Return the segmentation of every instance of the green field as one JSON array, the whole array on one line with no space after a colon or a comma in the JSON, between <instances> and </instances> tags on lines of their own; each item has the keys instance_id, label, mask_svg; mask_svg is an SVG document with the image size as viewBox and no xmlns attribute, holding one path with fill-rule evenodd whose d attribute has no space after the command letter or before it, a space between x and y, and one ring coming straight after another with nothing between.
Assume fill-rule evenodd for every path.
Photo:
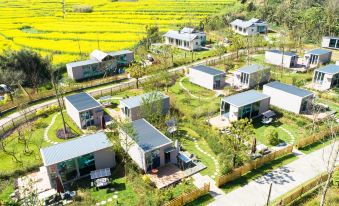
<instances>
[{"instance_id":1,"label":"green field","mask_svg":"<svg viewBox=\"0 0 339 206\"><path fill-rule=\"evenodd\" d=\"M236 0L153 0L121 1L99 0L95 1L89 0L65 0L65 15L62 11L62 1L26 0L18 0L8 1L0 0L0 48L4 48L9 47L13 49L26 48L30 48L39 51L44 55L53 53L53 59L54 63L64 63L80 59L88 58L89 53L95 49L100 49L104 51L113 51L133 47L138 41L144 37L146 31L145 27L149 25L159 25L160 31L164 32L170 29L176 29L180 26L186 24L192 24L196 25L208 15L218 13L221 9L234 4ZM75 12L74 8L83 5L90 7L92 11L88 13L79 12Z\"/></svg>"}]
</instances>

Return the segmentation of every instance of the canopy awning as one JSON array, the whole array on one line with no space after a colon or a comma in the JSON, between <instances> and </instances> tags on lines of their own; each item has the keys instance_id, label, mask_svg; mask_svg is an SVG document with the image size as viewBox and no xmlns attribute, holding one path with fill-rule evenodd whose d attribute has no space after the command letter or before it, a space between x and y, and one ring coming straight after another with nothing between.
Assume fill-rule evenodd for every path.
<instances>
[{"instance_id":1,"label":"canopy awning","mask_svg":"<svg viewBox=\"0 0 339 206\"><path fill-rule=\"evenodd\" d=\"M179 153L178 158L185 163L188 163L192 161L191 159L182 153Z\"/></svg>"},{"instance_id":2,"label":"canopy awning","mask_svg":"<svg viewBox=\"0 0 339 206\"><path fill-rule=\"evenodd\" d=\"M268 118L270 118L276 116L276 113L271 110L269 110L261 114L265 117Z\"/></svg>"},{"instance_id":3,"label":"canopy awning","mask_svg":"<svg viewBox=\"0 0 339 206\"><path fill-rule=\"evenodd\" d=\"M177 148L171 147L167 148L164 150L164 153L169 153L175 150Z\"/></svg>"},{"instance_id":4,"label":"canopy awning","mask_svg":"<svg viewBox=\"0 0 339 206\"><path fill-rule=\"evenodd\" d=\"M103 169L92 171L90 173L91 180L100 178L104 177L108 177L111 176L111 172L109 168L105 168L107 169Z\"/></svg>"}]
</instances>

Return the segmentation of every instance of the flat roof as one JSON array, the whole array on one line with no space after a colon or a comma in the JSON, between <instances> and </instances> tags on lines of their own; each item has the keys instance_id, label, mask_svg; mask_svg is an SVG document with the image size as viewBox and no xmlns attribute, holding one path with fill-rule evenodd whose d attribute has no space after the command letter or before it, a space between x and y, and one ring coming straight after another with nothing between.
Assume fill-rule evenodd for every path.
<instances>
[{"instance_id":1,"label":"flat roof","mask_svg":"<svg viewBox=\"0 0 339 206\"><path fill-rule=\"evenodd\" d=\"M203 65L197 65L199 66L195 66L190 69L192 69L200 71L205 73L211 75L215 76L216 75L224 74L224 72L213 68L212 67L208 67Z\"/></svg>"},{"instance_id":2,"label":"flat roof","mask_svg":"<svg viewBox=\"0 0 339 206\"><path fill-rule=\"evenodd\" d=\"M331 51L323 49L317 48L319 49L314 49L307 52L306 54L323 55L324 54L333 53Z\"/></svg>"},{"instance_id":3,"label":"flat roof","mask_svg":"<svg viewBox=\"0 0 339 206\"><path fill-rule=\"evenodd\" d=\"M79 111L83 111L84 110L93 108L101 106L101 104L97 101L90 95L87 93L83 92L72 95L64 97Z\"/></svg>"},{"instance_id":4,"label":"flat roof","mask_svg":"<svg viewBox=\"0 0 339 206\"><path fill-rule=\"evenodd\" d=\"M257 71L261 71L267 69L268 69L268 68L262 65L254 64L246 66L245 66L238 69L238 71L249 74L259 72Z\"/></svg>"},{"instance_id":5,"label":"flat roof","mask_svg":"<svg viewBox=\"0 0 339 206\"><path fill-rule=\"evenodd\" d=\"M126 54L130 54L134 52L133 51L127 50L119 50L121 51L109 52L108 51L108 55L112 56L112 57Z\"/></svg>"},{"instance_id":6,"label":"flat roof","mask_svg":"<svg viewBox=\"0 0 339 206\"><path fill-rule=\"evenodd\" d=\"M293 52L289 52L285 51L283 52L280 50L267 50L270 52L279 54L283 54L284 52L284 55L289 56L297 56L297 54Z\"/></svg>"},{"instance_id":7,"label":"flat roof","mask_svg":"<svg viewBox=\"0 0 339 206\"><path fill-rule=\"evenodd\" d=\"M145 152L161 147L160 146L172 143L172 140L171 140L152 125L147 121L144 119L140 119L132 122L132 125L135 130L137 134L137 143L141 149L142 148Z\"/></svg>"},{"instance_id":8,"label":"flat roof","mask_svg":"<svg viewBox=\"0 0 339 206\"><path fill-rule=\"evenodd\" d=\"M286 84L276 81L263 85L265 86L263 87L270 87L274 88L278 90L280 90L293 95L301 97L305 97L311 95L313 95L313 93L307 90L291 85Z\"/></svg>"},{"instance_id":9,"label":"flat roof","mask_svg":"<svg viewBox=\"0 0 339 206\"><path fill-rule=\"evenodd\" d=\"M54 145L40 149L41 154L44 166L48 166L52 165L68 160L88 154L104 149L111 147L113 145L108 139L104 132L100 132L85 136L72 140Z\"/></svg>"},{"instance_id":10,"label":"flat roof","mask_svg":"<svg viewBox=\"0 0 339 206\"><path fill-rule=\"evenodd\" d=\"M222 99L223 101L228 103L234 106L239 107L254 103L265 99L270 98L268 95L262 93L255 90L248 90L248 91L225 97Z\"/></svg>"},{"instance_id":11,"label":"flat roof","mask_svg":"<svg viewBox=\"0 0 339 206\"><path fill-rule=\"evenodd\" d=\"M124 99L120 100L120 104L121 103L130 108L132 108L139 107L143 102L145 100L149 98L153 95L154 95L154 98L159 98L164 99L168 97L168 96L161 92L157 91L155 92L146 93L141 95L140 95Z\"/></svg>"},{"instance_id":12,"label":"flat roof","mask_svg":"<svg viewBox=\"0 0 339 206\"><path fill-rule=\"evenodd\" d=\"M318 71L324 73L331 74L335 74L339 73L339 65L332 64L328 64L330 65L327 65L318 69L315 69Z\"/></svg>"},{"instance_id":13,"label":"flat roof","mask_svg":"<svg viewBox=\"0 0 339 206\"><path fill-rule=\"evenodd\" d=\"M87 60L74 62L73 62L66 64L66 66L75 67L82 66L86 65L97 64L99 61L92 59Z\"/></svg>"},{"instance_id":14,"label":"flat roof","mask_svg":"<svg viewBox=\"0 0 339 206\"><path fill-rule=\"evenodd\" d=\"M325 36L322 38L335 39L339 39L339 37L335 36Z\"/></svg>"},{"instance_id":15,"label":"flat roof","mask_svg":"<svg viewBox=\"0 0 339 206\"><path fill-rule=\"evenodd\" d=\"M196 34L190 33L180 33L177 31L171 30L169 31L165 34L163 36L171 38L176 39L187 41L191 41L195 39L197 36Z\"/></svg>"}]
</instances>

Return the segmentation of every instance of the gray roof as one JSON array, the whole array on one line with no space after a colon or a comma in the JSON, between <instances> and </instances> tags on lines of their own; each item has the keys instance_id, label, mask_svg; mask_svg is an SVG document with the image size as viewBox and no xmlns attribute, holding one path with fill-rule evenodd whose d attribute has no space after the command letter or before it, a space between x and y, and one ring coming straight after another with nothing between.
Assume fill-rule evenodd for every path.
<instances>
[{"instance_id":1,"label":"gray roof","mask_svg":"<svg viewBox=\"0 0 339 206\"><path fill-rule=\"evenodd\" d=\"M162 36L167 37L169 37L170 38L182 40L186 41L190 41L194 40L197 36L196 34L184 33L180 33L177 31L171 30L167 32L167 33Z\"/></svg>"},{"instance_id":2,"label":"gray roof","mask_svg":"<svg viewBox=\"0 0 339 206\"><path fill-rule=\"evenodd\" d=\"M284 55L289 56L297 56L297 54L292 52L288 52L284 51L284 53ZM283 52L280 50L269 50L269 52L280 54L283 54Z\"/></svg>"},{"instance_id":3,"label":"gray roof","mask_svg":"<svg viewBox=\"0 0 339 206\"><path fill-rule=\"evenodd\" d=\"M261 71L267 69L268 69L268 68L262 65L253 64L251 65L242 67L237 70L240 72L241 72L249 74L255 73L259 71Z\"/></svg>"},{"instance_id":4,"label":"gray roof","mask_svg":"<svg viewBox=\"0 0 339 206\"><path fill-rule=\"evenodd\" d=\"M130 54L134 52L133 51L127 50L122 50L120 51L112 52L108 52L108 55L112 56L112 57L126 54Z\"/></svg>"},{"instance_id":5,"label":"gray roof","mask_svg":"<svg viewBox=\"0 0 339 206\"><path fill-rule=\"evenodd\" d=\"M263 86L265 87L269 87L276 88L274 89L280 90L293 95L301 97L305 97L311 95L313 95L313 93L307 90L303 89L300 88L295 86L286 84L276 81L272 82L271 82Z\"/></svg>"},{"instance_id":6,"label":"gray roof","mask_svg":"<svg viewBox=\"0 0 339 206\"><path fill-rule=\"evenodd\" d=\"M231 25L235 25L243 28L247 28L253 25L254 23L250 21L244 21L240 19L237 19L233 21L232 20Z\"/></svg>"},{"instance_id":7,"label":"gray roof","mask_svg":"<svg viewBox=\"0 0 339 206\"><path fill-rule=\"evenodd\" d=\"M156 93L152 92L136 96L125 99L120 100L120 104L121 103L130 108L133 108L138 107L142 104L144 100L149 98L152 95L154 95L154 97L164 99L168 97L168 96L162 93L157 91Z\"/></svg>"},{"instance_id":8,"label":"gray roof","mask_svg":"<svg viewBox=\"0 0 339 206\"><path fill-rule=\"evenodd\" d=\"M93 108L101 106L102 105L91 96L88 94L84 92L83 92L72 95L64 97L79 111L82 111Z\"/></svg>"},{"instance_id":9,"label":"gray roof","mask_svg":"<svg viewBox=\"0 0 339 206\"><path fill-rule=\"evenodd\" d=\"M339 39L339 37L335 36L325 36L322 38L335 39Z\"/></svg>"},{"instance_id":10,"label":"gray roof","mask_svg":"<svg viewBox=\"0 0 339 206\"><path fill-rule=\"evenodd\" d=\"M324 54L333 53L331 51L323 49L317 48L319 49L314 49L307 52L306 54L323 55Z\"/></svg>"},{"instance_id":11,"label":"gray roof","mask_svg":"<svg viewBox=\"0 0 339 206\"><path fill-rule=\"evenodd\" d=\"M137 135L137 143L141 149L142 148L145 152L158 148L163 145L167 144L172 143L172 140L171 140L148 122L144 119L140 119L132 122L133 128L134 128Z\"/></svg>"},{"instance_id":12,"label":"gray roof","mask_svg":"<svg viewBox=\"0 0 339 206\"><path fill-rule=\"evenodd\" d=\"M104 132L100 132L85 136L72 140L54 145L40 149L41 154L43 161L45 167L51 165L68 160L84 155L88 154L104 149L111 147L112 143L108 139Z\"/></svg>"},{"instance_id":13,"label":"gray roof","mask_svg":"<svg viewBox=\"0 0 339 206\"><path fill-rule=\"evenodd\" d=\"M323 67L322 67L318 69L315 69L318 71L324 73L331 74L335 74L339 73L339 65L331 64L328 65Z\"/></svg>"},{"instance_id":14,"label":"gray roof","mask_svg":"<svg viewBox=\"0 0 339 206\"><path fill-rule=\"evenodd\" d=\"M211 75L215 76L216 75L224 74L224 72L213 68L202 65L197 65L199 66L195 66L190 69L192 69L200 71L205 73Z\"/></svg>"},{"instance_id":15,"label":"gray roof","mask_svg":"<svg viewBox=\"0 0 339 206\"><path fill-rule=\"evenodd\" d=\"M255 90L251 90L225 97L222 99L223 101L228 103L234 106L239 107L254 103L262 100L265 99L269 98L269 96Z\"/></svg>"},{"instance_id":16,"label":"gray roof","mask_svg":"<svg viewBox=\"0 0 339 206\"><path fill-rule=\"evenodd\" d=\"M195 31L194 28L185 27L179 32L182 33L193 33Z\"/></svg>"},{"instance_id":17,"label":"gray roof","mask_svg":"<svg viewBox=\"0 0 339 206\"><path fill-rule=\"evenodd\" d=\"M66 64L67 68L68 66L71 67L75 67L82 66L86 65L97 64L99 61L92 59L88 60L73 62Z\"/></svg>"},{"instance_id":18,"label":"gray roof","mask_svg":"<svg viewBox=\"0 0 339 206\"><path fill-rule=\"evenodd\" d=\"M102 51L98 50L94 50L90 55L90 56L95 58L96 60L100 61L100 62L108 56L109 56L108 54Z\"/></svg>"}]
</instances>

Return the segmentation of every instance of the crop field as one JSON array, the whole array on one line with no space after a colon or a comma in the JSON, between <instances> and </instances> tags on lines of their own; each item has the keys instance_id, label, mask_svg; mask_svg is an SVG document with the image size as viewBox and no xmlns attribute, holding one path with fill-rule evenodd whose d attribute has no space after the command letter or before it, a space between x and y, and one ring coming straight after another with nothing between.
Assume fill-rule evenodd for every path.
<instances>
[{"instance_id":1,"label":"crop field","mask_svg":"<svg viewBox=\"0 0 339 206\"><path fill-rule=\"evenodd\" d=\"M235 0L132 0L123 0L119 1L105 0L64 0L65 4L65 15L63 15L62 4L62 0L0 0L0 48L8 48L17 49L25 47L39 51L42 55L53 54L53 64L65 63L86 58L91 51L98 48L105 51L113 51L123 49L132 48L145 34L145 27L148 25L159 25L160 31L164 32L170 29L175 29L180 25L189 23L198 25L199 22L207 16L217 12L229 4L234 4ZM87 13L74 12L74 8L82 5L90 6L94 11Z\"/></svg>"}]
</instances>

